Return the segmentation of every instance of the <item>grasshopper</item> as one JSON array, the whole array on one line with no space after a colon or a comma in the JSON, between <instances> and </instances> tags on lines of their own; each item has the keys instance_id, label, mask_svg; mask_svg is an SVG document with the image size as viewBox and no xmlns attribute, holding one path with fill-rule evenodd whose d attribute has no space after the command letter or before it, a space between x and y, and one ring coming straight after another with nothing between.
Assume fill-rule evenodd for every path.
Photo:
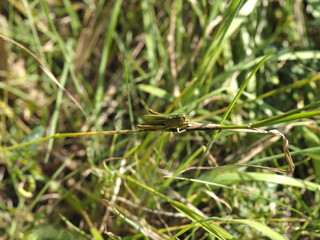
<instances>
[{"instance_id":1,"label":"grasshopper","mask_svg":"<svg viewBox=\"0 0 320 240\"><path fill-rule=\"evenodd\" d=\"M142 129L167 130L176 129L178 133L180 133L184 131L183 129L189 126L190 126L190 119L187 119L185 114L162 114L155 111L151 109L147 110L149 111L150 115L146 115L142 116L142 118L147 121L140 124L138 124L138 128Z\"/></svg>"}]
</instances>

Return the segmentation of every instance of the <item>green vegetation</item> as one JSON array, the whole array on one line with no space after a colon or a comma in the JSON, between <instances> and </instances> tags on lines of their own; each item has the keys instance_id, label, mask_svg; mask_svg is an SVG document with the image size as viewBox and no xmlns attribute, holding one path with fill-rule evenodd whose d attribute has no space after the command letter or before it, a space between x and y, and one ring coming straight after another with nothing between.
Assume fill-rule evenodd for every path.
<instances>
[{"instance_id":1,"label":"green vegetation","mask_svg":"<svg viewBox=\"0 0 320 240\"><path fill-rule=\"evenodd\" d=\"M0 5L0 236L4 239L270 239L320 239L320 187L320 85L320 50L320 3L314 0L296 1L247 0L215 1L156 1L88 0L82 1L60 0L2 0ZM277 129L287 137L291 154L296 167L295 172L289 175L268 171L269 168L288 169L280 136L228 130L184 131L189 123L194 122L257 127L267 130ZM161 118L161 124L171 127L182 126L182 133L129 131L124 134L103 135L101 131L136 130L149 108L173 116L169 121ZM154 115L148 121L158 126ZM263 168L252 168L256 164Z\"/></svg>"}]
</instances>

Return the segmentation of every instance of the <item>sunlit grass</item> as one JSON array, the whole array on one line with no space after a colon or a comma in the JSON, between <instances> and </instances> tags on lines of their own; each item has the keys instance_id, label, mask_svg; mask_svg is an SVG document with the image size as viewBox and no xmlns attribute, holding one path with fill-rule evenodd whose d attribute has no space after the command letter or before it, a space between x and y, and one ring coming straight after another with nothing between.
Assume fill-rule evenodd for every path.
<instances>
[{"instance_id":1,"label":"sunlit grass","mask_svg":"<svg viewBox=\"0 0 320 240\"><path fill-rule=\"evenodd\" d=\"M78 1L5 1L0 1L0 143L0 235L10 239L93 239L316 239L320 238L319 205L320 160L319 113L319 35L318 8L310 2L241 0L225 1ZM278 129L289 139L289 148L297 169L292 175L283 175L259 169L234 165L239 164L258 165L282 169L286 167L281 138L252 133L221 131L184 132L180 134L163 132L103 136L95 134L77 135L73 134L107 131L135 130L149 108L165 113L187 113L192 121L228 125L249 125L265 129ZM271 52L269 58L262 61Z\"/></svg>"}]
</instances>

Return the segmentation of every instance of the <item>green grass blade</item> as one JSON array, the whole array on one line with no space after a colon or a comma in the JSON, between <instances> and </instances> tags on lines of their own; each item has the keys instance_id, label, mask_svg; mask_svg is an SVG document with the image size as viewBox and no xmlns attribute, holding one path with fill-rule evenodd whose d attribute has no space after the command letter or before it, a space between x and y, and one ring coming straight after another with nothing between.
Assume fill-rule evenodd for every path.
<instances>
[{"instance_id":1,"label":"green grass blade","mask_svg":"<svg viewBox=\"0 0 320 240\"><path fill-rule=\"evenodd\" d=\"M122 0L116 0L114 4L110 18L110 19L107 23L108 30L105 36L105 39L103 47L102 54L101 62L99 66L98 75L98 83L95 96L95 114L99 114L101 109L101 104L103 96L104 88L104 82L106 69L109 58L114 34L118 20L119 15L121 8Z\"/></svg>"},{"instance_id":2,"label":"green grass blade","mask_svg":"<svg viewBox=\"0 0 320 240\"><path fill-rule=\"evenodd\" d=\"M174 201L168 197L152 188L130 177L125 176L121 176L131 182L146 190L155 195L167 201L175 208L179 211L184 214L191 220L197 222L199 222L200 226L202 227L211 234L218 238L219 239L234 239L227 231L215 224L210 221L202 221L206 219L205 218L191 209L185 205L177 201Z\"/></svg>"},{"instance_id":3,"label":"green grass blade","mask_svg":"<svg viewBox=\"0 0 320 240\"><path fill-rule=\"evenodd\" d=\"M225 39L226 34L229 29L230 26L241 6L242 2L242 0L234 0L229 3L229 4L228 8L227 8L225 16L224 15L225 20L222 25L221 25L217 31L206 52L202 59L201 63L197 69L195 75L198 80L198 87L202 86L205 80L208 73L210 72L218 57L222 48L221 47L222 43Z\"/></svg>"},{"instance_id":4,"label":"green grass blade","mask_svg":"<svg viewBox=\"0 0 320 240\"><path fill-rule=\"evenodd\" d=\"M156 66L156 54L155 50L156 48L155 27L153 23L155 22L154 19L152 5L150 1L146 0L142 0L141 3L142 12L143 16L143 23L145 34L145 39L147 51L147 56L149 69L154 69ZM153 83L154 85L154 82L150 82Z\"/></svg>"},{"instance_id":5,"label":"green grass blade","mask_svg":"<svg viewBox=\"0 0 320 240\"><path fill-rule=\"evenodd\" d=\"M221 171L221 169L217 169L217 171L212 171L209 173L205 174L198 179L194 179L178 177L175 177L175 179L193 182L193 188L199 188L199 184L209 186L213 189L220 188L232 190L239 193L248 194L268 201L269 202L273 202L280 206L298 214L305 217L304 213L294 208L287 205L280 201L270 198L261 195L253 192L232 187L227 185L237 184L241 183L242 178L243 178L249 181L264 181L268 183L267 175L259 173L256 176L257 173L248 174L244 173L226 173ZM318 188L318 185L316 184L305 182L301 183L289 180L286 182L288 182L295 186L295 187L299 187L304 188L306 185L312 189ZM247 175L247 178L243 177ZM276 179L275 182L278 180L280 179ZM277 183L282 184L278 181ZM276 176L280 176L275 174L274 174Z\"/></svg>"},{"instance_id":6,"label":"green grass blade","mask_svg":"<svg viewBox=\"0 0 320 240\"><path fill-rule=\"evenodd\" d=\"M253 228L262 233L270 239L275 240L287 240L287 238L286 238L271 228L263 224L256 221L243 219L234 219L236 220L231 220L231 222L244 224L251 228Z\"/></svg>"},{"instance_id":7,"label":"green grass blade","mask_svg":"<svg viewBox=\"0 0 320 240\"><path fill-rule=\"evenodd\" d=\"M178 211L182 213L187 217L194 222L198 222L200 226L215 237L221 240L228 239L235 239L234 237L225 230L219 226L215 224L210 220L206 220L206 218L202 216L182 203L175 201L170 201L171 205L177 209Z\"/></svg>"},{"instance_id":8,"label":"green grass blade","mask_svg":"<svg viewBox=\"0 0 320 240\"><path fill-rule=\"evenodd\" d=\"M270 183L275 183L281 185L290 186L304 189L304 188L314 192L318 191L318 189L319 185L315 183L309 181L297 179L292 177L277 174L263 173L247 172L245 173L226 173L213 176L215 175L213 174L209 174L205 179L219 183L227 184L242 183L246 181L260 181Z\"/></svg>"},{"instance_id":9,"label":"green grass blade","mask_svg":"<svg viewBox=\"0 0 320 240\"><path fill-rule=\"evenodd\" d=\"M56 132L57 127L60 113L62 101L63 99L63 89L59 88L56 101L55 108L51 118L50 129L50 135L54 135ZM64 66L63 73L61 78L61 82L60 82L63 87L65 87L67 80L68 74L71 66L70 65L67 61ZM54 141L54 139L50 139L49 141L47 150L44 162L47 163L49 159L53 147Z\"/></svg>"},{"instance_id":10,"label":"green grass blade","mask_svg":"<svg viewBox=\"0 0 320 240\"><path fill-rule=\"evenodd\" d=\"M224 122L227 118L234 107L236 103L240 97L250 81L256 73L260 68L265 61L271 56L272 52L270 52L265 56L264 56L257 66L255 68L251 73L244 83L241 86L237 94L234 98L230 105L229 105L228 109L224 115L220 123L221 124L225 123Z\"/></svg>"},{"instance_id":11,"label":"green grass blade","mask_svg":"<svg viewBox=\"0 0 320 240\"><path fill-rule=\"evenodd\" d=\"M137 85L137 87L140 90L150 94L150 95L158 98L163 99L169 102L173 101L174 99L173 95L170 94L170 93L163 89L152 85L142 84Z\"/></svg>"},{"instance_id":12,"label":"green grass blade","mask_svg":"<svg viewBox=\"0 0 320 240\"><path fill-rule=\"evenodd\" d=\"M252 72L246 80L241 86L237 94L229 106L220 123L222 126L224 122L229 115L231 111L234 107L237 101L240 97L245 89L249 82L262 65L271 55L273 53L269 52L259 63ZM207 144L207 148L206 152L202 155L202 161L204 161L204 158L211 149L214 142L216 138L216 134L219 132L217 131L216 130L212 137L210 142Z\"/></svg>"},{"instance_id":13,"label":"green grass blade","mask_svg":"<svg viewBox=\"0 0 320 240\"><path fill-rule=\"evenodd\" d=\"M316 116L320 114L319 110L317 110L309 112L305 112L301 113L302 111L306 111L314 108L318 108L320 105L320 101L317 101L317 102L307 105L302 108L296 109L289 111L286 113L275 116L259 121L252 123L252 127L260 127L283 122L296 120L298 119Z\"/></svg>"}]
</instances>

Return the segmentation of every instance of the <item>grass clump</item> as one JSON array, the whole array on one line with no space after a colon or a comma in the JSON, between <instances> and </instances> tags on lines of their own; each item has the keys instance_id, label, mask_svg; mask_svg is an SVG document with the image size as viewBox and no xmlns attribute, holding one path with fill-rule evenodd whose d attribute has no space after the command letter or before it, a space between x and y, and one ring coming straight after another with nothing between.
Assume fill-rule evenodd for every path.
<instances>
[{"instance_id":1,"label":"grass clump","mask_svg":"<svg viewBox=\"0 0 320 240\"><path fill-rule=\"evenodd\" d=\"M319 185L320 180L319 91L319 8L313 1L258 1L254 0L210 1L103 1L23 1L0 1L0 180L0 235L8 239L261 239L319 239ZM176 134L162 132L104 136L100 133L81 137L77 134L118 130L134 130L149 108L166 113L188 113L192 121L230 125L250 124L267 129L278 129L286 135L296 168L292 175L281 175L260 169L233 165L244 164L282 168L286 167L280 137L241 132L219 131L187 132Z\"/></svg>"}]
</instances>

